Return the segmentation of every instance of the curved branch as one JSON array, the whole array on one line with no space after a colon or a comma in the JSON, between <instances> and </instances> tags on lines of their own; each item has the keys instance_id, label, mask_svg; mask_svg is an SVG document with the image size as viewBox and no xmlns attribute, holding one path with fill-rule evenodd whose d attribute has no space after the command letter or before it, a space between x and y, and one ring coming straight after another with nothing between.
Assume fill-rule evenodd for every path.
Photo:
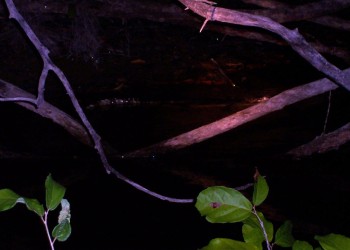
<instances>
[{"instance_id":1,"label":"curved branch","mask_svg":"<svg viewBox=\"0 0 350 250\"><path fill-rule=\"evenodd\" d=\"M36 101L35 96L17 87L12 84L0 79L0 97L0 101L10 100L14 100L17 104L27 109L53 121L56 124L62 127L69 133L76 138L81 142L86 145L93 146L92 140L84 127L78 122L66 113L52 105L47 102L43 101L40 107L36 108ZM30 103L21 101L24 98L32 100Z\"/></svg>"},{"instance_id":2,"label":"curved branch","mask_svg":"<svg viewBox=\"0 0 350 250\"><path fill-rule=\"evenodd\" d=\"M183 10L177 6L179 3L162 3L154 1L151 4L142 0L134 0L130 1L124 0L118 1L100 2L97 6L92 2L83 2L78 5L83 4L86 9L95 16L106 18L122 18L127 20L134 18L144 19L157 22L167 22L182 25L196 27L200 21L200 17L192 15L183 15ZM213 25L206 27L211 31L223 33L225 35L241 37L285 46L287 43L279 39L264 32L253 30L236 29L230 25ZM65 15L68 10L68 6L62 2L57 2L50 1L45 5L39 2L33 1L30 5L26 5L22 10L30 13L53 14L58 14ZM336 45L330 46L323 44L319 42L315 43L311 42L311 45L320 52L335 56L340 58L346 62L350 61L349 51L345 48L340 47ZM324 16L324 17L315 18L307 21L312 21L327 26L344 30L350 30L350 22L344 19ZM275 3L270 4L266 4L267 1L276 2L271 0L244 0L246 3L251 1L260 3L267 7L274 7ZM272 12L277 11L289 11L285 3L278 2L278 7L283 10L271 10ZM250 10L253 15L255 10ZM0 4L0 12L2 7Z\"/></svg>"},{"instance_id":3,"label":"curved branch","mask_svg":"<svg viewBox=\"0 0 350 250\"><path fill-rule=\"evenodd\" d=\"M200 1L186 0L178 0L197 14L203 17L207 20L224 22L238 25L261 28L272 32L278 35L290 44L293 49L313 66L337 84L343 87L350 92L350 79L344 72L328 61L313 47L309 44L297 30L291 30L266 17L250 14L228 9L211 6Z\"/></svg>"},{"instance_id":4,"label":"curved branch","mask_svg":"<svg viewBox=\"0 0 350 250\"><path fill-rule=\"evenodd\" d=\"M189 203L193 201L192 199L179 199L163 196L147 189L123 175L111 166L108 160L99 135L95 130L89 121L80 105L68 80L62 71L54 64L49 56L49 51L41 42L19 12L18 11L12 0L4 0L7 6L10 14L10 18L15 19L21 27L37 50L43 60L44 66L39 80L38 89L38 95L36 105L40 108L44 101L44 91L47 74L50 70L54 72L60 80L65 88L74 108L92 139L94 146L107 173L112 173L119 179L129 184L135 188L152 196L158 198L172 202L185 203Z\"/></svg>"}]
</instances>

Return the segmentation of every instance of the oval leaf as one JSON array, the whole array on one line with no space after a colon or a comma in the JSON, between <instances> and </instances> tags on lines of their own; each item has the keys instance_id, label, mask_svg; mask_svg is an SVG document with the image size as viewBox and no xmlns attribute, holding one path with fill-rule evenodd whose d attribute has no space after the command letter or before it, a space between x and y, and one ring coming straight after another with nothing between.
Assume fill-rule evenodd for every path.
<instances>
[{"instance_id":1,"label":"oval leaf","mask_svg":"<svg viewBox=\"0 0 350 250\"><path fill-rule=\"evenodd\" d=\"M59 241L66 241L69 237L71 233L71 226L69 220L65 219L67 220L64 220L55 227L52 232L52 236L58 240Z\"/></svg>"},{"instance_id":2,"label":"oval leaf","mask_svg":"<svg viewBox=\"0 0 350 250\"><path fill-rule=\"evenodd\" d=\"M43 205L39 203L39 201L35 199L23 198L24 201L26 205L29 210L33 211L40 216L43 216L44 214L44 209Z\"/></svg>"},{"instance_id":3,"label":"oval leaf","mask_svg":"<svg viewBox=\"0 0 350 250\"><path fill-rule=\"evenodd\" d=\"M330 235L322 236L315 236L315 238L320 244L324 250L341 250L350 249L350 238L347 237L339 234L328 234Z\"/></svg>"},{"instance_id":4,"label":"oval leaf","mask_svg":"<svg viewBox=\"0 0 350 250\"><path fill-rule=\"evenodd\" d=\"M234 189L221 186L214 187L210 187L204 190L198 195L197 200L195 206L203 217L205 215L207 220L212 223L231 223L243 221L251 215L252 205L250 201L242 194L238 191Z\"/></svg>"},{"instance_id":5,"label":"oval leaf","mask_svg":"<svg viewBox=\"0 0 350 250\"><path fill-rule=\"evenodd\" d=\"M242 242L229 239L221 238L217 238L210 241L209 245L208 245L200 250L258 250L255 246L249 243Z\"/></svg>"},{"instance_id":6,"label":"oval leaf","mask_svg":"<svg viewBox=\"0 0 350 250\"><path fill-rule=\"evenodd\" d=\"M280 246L283 247L292 247L295 240L292 234L292 223L289 221L285 221L278 229L275 236L275 244Z\"/></svg>"},{"instance_id":7,"label":"oval leaf","mask_svg":"<svg viewBox=\"0 0 350 250\"><path fill-rule=\"evenodd\" d=\"M256 246L258 250L262 250L262 242L264 242L264 236L260 228L252 227L251 225L245 224L242 227L242 232L244 240L246 243L250 243Z\"/></svg>"},{"instance_id":8,"label":"oval leaf","mask_svg":"<svg viewBox=\"0 0 350 250\"><path fill-rule=\"evenodd\" d=\"M269 187L264 177L259 175L257 178L257 180L254 185L253 200L253 204L256 206L260 205L267 197L269 191Z\"/></svg>"},{"instance_id":9,"label":"oval leaf","mask_svg":"<svg viewBox=\"0 0 350 250\"><path fill-rule=\"evenodd\" d=\"M313 250L312 244L311 246L308 242L304 241L301 241L297 240L293 243L292 250Z\"/></svg>"},{"instance_id":10,"label":"oval leaf","mask_svg":"<svg viewBox=\"0 0 350 250\"><path fill-rule=\"evenodd\" d=\"M0 211L5 211L14 207L20 197L20 196L11 190L9 189L1 189L0 192Z\"/></svg>"},{"instance_id":11,"label":"oval leaf","mask_svg":"<svg viewBox=\"0 0 350 250\"><path fill-rule=\"evenodd\" d=\"M64 196L66 188L61 185L52 179L51 174L49 174L45 181L46 193L46 206L48 210L53 210L59 205L61 201Z\"/></svg>"}]
</instances>

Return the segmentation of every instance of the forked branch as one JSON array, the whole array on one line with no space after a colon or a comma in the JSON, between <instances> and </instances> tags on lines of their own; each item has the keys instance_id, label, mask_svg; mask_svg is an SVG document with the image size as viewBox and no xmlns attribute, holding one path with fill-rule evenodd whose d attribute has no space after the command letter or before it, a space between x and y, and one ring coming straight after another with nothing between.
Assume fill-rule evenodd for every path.
<instances>
[{"instance_id":1,"label":"forked branch","mask_svg":"<svg viewBox=\"0 0 350 250\"><path fill-rule=\"evenodd\" d=\"M111 166L107 158L105 151L101 142L101 138L90 123L78 101L70 84L64 73L54 63L49 56L49 51L42 43L22 16L18 11L12 0L4 0L10 13L10 18L15 19L21 27L40 55L43 61L43 67L39 81L38 88L38 95L36 99L26 98L21 97L18 99L10 99L2 98L0 101L18 101L20 102L25 101L33 104L40 108L44 101L44 96L46 79L50 70L55 73L65 88L75 110L92 139L95 148L105 169L108 174L113 173L117 178L122 180L137 189L150 195L163 200L180 203L189 203L193 202L193 199L178 199L165 196L159 194L149 190L123 175Z\"/></svg>"}]
</instances>

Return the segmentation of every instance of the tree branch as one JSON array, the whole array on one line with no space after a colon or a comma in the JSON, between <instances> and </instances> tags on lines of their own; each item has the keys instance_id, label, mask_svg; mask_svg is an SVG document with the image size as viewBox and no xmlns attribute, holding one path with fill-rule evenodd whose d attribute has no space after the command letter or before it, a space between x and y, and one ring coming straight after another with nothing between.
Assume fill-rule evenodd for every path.
<instances>
[{"instance_id":1,"label":"tree branch","mask_svg":"<svg viewBox=\"0 0 350 250\"><path fill-rule=\"evenodd\" d=\"M317 18L334 13L347 8L350 7L350 1L346 0L323 0L299 5L294 7L290 5L281 3L273 3L273 0L266 3L268 9L254 10L246 10L245 12L268 17L277 22L282 23L294 21L311 20L309 19ZM244 2L251 3L255 2L255 4L258 4L256 0L244 0ZM266 2L265 0L260 2Z\"/></svg>"},{"instance_id":2,"label":"tree branch","mask_svg":"<svg viewBox=\"0 0 350 250\"><path fill-rule=\"evenodd\" d=\"M258 27L272 32L278 35L288 42L293 49L313 66L337 84L343 87L350 92L350 77L344 73L344 72L328 61L314 48L308 43L298 31L297 29L291 30L266 17L250 14L228 9L210 6L210 5L196 1L190 0L178 0L183 4L197 14L205 18L205 20L217 21L251 27Z\"/></svg>"},{"instance_id":3,"label":"tree branch","mask_svg":"<svg viewBox=\"0 0 350 250\"><path fill-rule=\"evenodd\" d=\"M297 11L303 12L305 13L303 17L304 20L320 24L324 26L346 31L350 31L350 22L344 19L332 16L323 16L313 17L316 15L308 7L307 5L302 5L298 7ZM269 14L267 10L264 10L264 15L271 17L270 15L272 15L277 12L282 12L284 16L288 16L288 21L298 21L298 15L295 15L294 11L290 11L295 8L288 4L272 0L242 0L244 3L256 5L267 9L271 9ZM343 5L338 5L339 9L335 8L331 10L328 8L324 11L331 11L325 14L331 14L335 12L339 11L343 9ZM257 11L254 10L249 12L251 13L260 15L259 10ZM274 20L279 22L284 21L277 18ZM317 5L319 3L313 3L313 5ZM309 14L309 17L305 16Z\"/></svg>"},{"instance_id":4,"label":"tree branch","mask_svg":"<svg viewBox=\"0 0 350 250\"><path fill-rule=\"evenodd\" d=\"M162 154L171 151L180 149L201 142L228 131L268 114L282 109L287 106L337 88L337 85L327 79L323 79L287 90L267 100L231 115L206 125L161 142L135 151L125 154L124 157L147 157L156 154ZM350 73L350 68L344 71L346 73Z\"/></svg>"},{"instance_id":5,"label":"tree branch","mask_svg":"<svg viewBox=\"0 0 350 250\"><path fill-rule=\"evenodd\" d=\"M10 14L10 18L15 19L19 24L37 50L41 57L44 64L39 81L38 88L38 96L35 105L40 108L44 101L44 92L46 79L47 75L50 70L54 72L60 80L64 87L77 113L92 139L94 146L107 173L112 173L119 179L129 184L135 188L152 196L157 198L171 202L184 203L192 203L194 199L179 199L161 195L149 190L123 175L111 166L108 160L99 136L90 123L79 103L68 80L64 74L53 62L49 56L49 51L41 42L24 19L18 11L12 0L4 0L7 6ZM2 102L7 100L3 98Z\"/></svg>"},{"instance_id":6,"label":"tree branch","mask_svg":"<svg viewBox=\"0 0 350 250\"><path fill-rule=\"evenodd\" d=\"M91 2L82 2L78 5L84 4L84 8L88 9L93 16L107 18L121 18L127 20L134 18L138 18L158 22L167 22L179 25L183 25L197 27L200 20L199 16L189 15L183 15L183 10L177 6L177 4L154 2L150 3L142 0L122 0L118 1L111 1L95 3ZM286 43L275 37L266 33L252 30L245 30L237 29L229 25L211 25L206 27L209 30L231 36L236 36L275 44L285 46ZM68 5L62 2L50 1L45 4L38 2L31 2L31 4L23 7L23 11L30 13L51 14L57 14L66 15L68 11ZM310 42L312 46L322 53L326 53L340 58L347 62L350 61L349 51L336 45L330 46L320 42ZM332 23L332 27L344 30L350 30L350 22L344 19L333 17L329 17L325 16L307 20L316 22L328 26ZM270 10L273 12L279 11L288 12L289 7L286 7L286 4L279 2L280 10ZM264 5L270 6L274 4L264 4L267 0L262 1L256 0L244 0L247 1L260 2ZM62 33L60 38L55 38L56 41L62 39ZM254 14L254 10L249 10ZM1 12L1 4L0 9Z\"/></svg>"},{"instance_id":7,"label":"tree branch","mask_svg":"<svg viewBox=\"0 0 350 250\"><path fill-rule=\"evenodd\" d=\"M66 113L45 101L36 109L36 97L33 95L5 81L0 78L0 98L0 102L4 101L8 101L15 102L19 105L29 110L38 114L43 117L48 118L56 124L62 127L69 133L74 137L81 142L86 145L93 146L93 143L89 135L84 126L83 126L78 122ZM23 101L25 99L33 100L31 102L27 102Z\"/></svg>"},{"instance_id":8,"label":"tree branch","mask_svg":"<svg viewBox=\"0 0 350 250\"><path fill-rule=\"evenodd\" d=\"M347 124L336 130L332 132L325 134L320 135L310 142L306 144L300 146L294 149L290 150L287 154L297 158L299 158L303 156L307 156L311 155L315 153L324 153L329 151L338 149L342 145L350 141L350 123Z\"/></svg>"}]
</instances>

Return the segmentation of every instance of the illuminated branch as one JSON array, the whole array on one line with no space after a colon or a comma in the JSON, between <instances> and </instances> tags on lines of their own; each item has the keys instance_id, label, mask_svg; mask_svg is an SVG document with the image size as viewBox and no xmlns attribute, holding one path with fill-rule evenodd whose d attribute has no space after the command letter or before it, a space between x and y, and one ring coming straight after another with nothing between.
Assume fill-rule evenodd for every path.
<instances>
[{"instance_id":1,"label":"illuminated branch","mask_svg":"<svg viewBox=\"0 0 350 250\"><path fill-rule=\"evenodd\" d=\"M311 64L311 65L324 74L330 79L350 92L350 79L349 74L347 75L340 69L325 59L315 48L310 45L298 31L297 29L291 30L276 22L269 18L233 10L212 6L201 2L190 0L178 0L189 9L208 20L228 23L245 26L262 28L278 35L282 38L301 56Z\"/></svg>"},{"instance_id":2,"label":"illuminated branch","mask_svg":"<svg viewBox=\"0 0 350 250\"><path fill-rule=\"evenodd\" d=\"M337 85L327 79L322 79L310 83L287 90L266 100L255 105L218 120L182 134L150 146L125 154L125 157L147 157L156 154L162 154L171 151L187 147L194 144L202 142L213 137L231 130L244 124L264 116L268 114L282 109L287 106L309 98L318 95L322 94L337 88ZM346 69L344 73L350 74L350 69Z\"/></svg>"}]
</instances>

